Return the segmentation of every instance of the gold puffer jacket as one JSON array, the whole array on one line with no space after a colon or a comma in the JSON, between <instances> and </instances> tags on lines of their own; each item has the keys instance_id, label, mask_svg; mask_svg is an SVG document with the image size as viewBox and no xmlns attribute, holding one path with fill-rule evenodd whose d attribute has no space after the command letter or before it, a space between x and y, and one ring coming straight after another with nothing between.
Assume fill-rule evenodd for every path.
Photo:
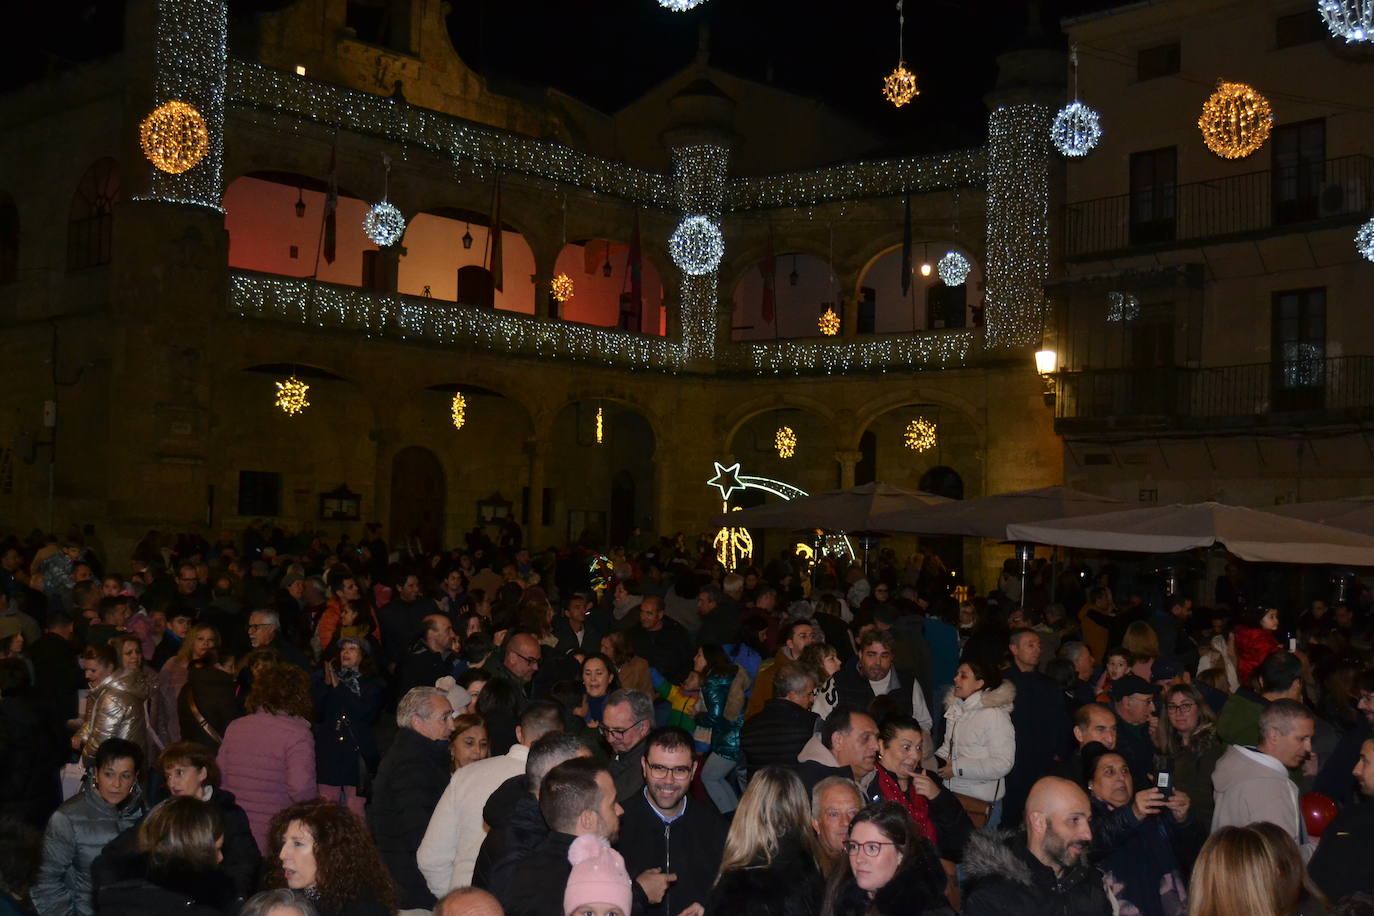
<instances>
[{"instance_id":1,"label":"gold puffer jacket","mask_svg":"<svg viewBox=\"0 0 1374 916\"><path fill-rule=\"evenodd\" d=\"M145 702L148 696L148 681L141 670L118 669L95 686L88 700L88 715L77 735L82 739L82 766L90 767L100 745L108 738L121 738L135 743L146 753L146 721Z\"/></svg>"}]
</instances>

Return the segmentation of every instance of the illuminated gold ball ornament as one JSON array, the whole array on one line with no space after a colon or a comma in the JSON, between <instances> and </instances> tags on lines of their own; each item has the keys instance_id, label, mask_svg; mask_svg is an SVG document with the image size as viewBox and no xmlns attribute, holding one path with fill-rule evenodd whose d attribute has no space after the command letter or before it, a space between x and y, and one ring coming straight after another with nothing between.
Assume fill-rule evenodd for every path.
<instances>
[{"instance_id":1,"label":"illuminated gold ball ornament","mask_svg":"<svg viewBox=\"0 0 1374 916\"><path fill-rule=\"evenodd\" d=\"M460 429L465 425L466 419L466 402L462 393L455 393L451 403L451 417L453 425L455 429Z\"/></svg>"},{"instance_id":2,"label":"illuminated gold ball ornament","mask_svg":"<svg viewBox=\"0 0 1374 916\"><path fill-rule=\"evenodd\" d=\"M903 440L906 447L917 452L924 452L934 447L937 443L937 425L926 418L918 418L911 421L905 428Z\"/></svg>"},{"instance_id":3,"label":"illuminated gold ball ornament","mask_svg":"<svg viewBox=\"0 0 1374 916\"><path fill-rule=\"evenodd\" d=\"M276 387L275 406L281 410L289 416L296 416L309 406L308 395L309 386L294 375L285 380L275 382Z\"/></svg>"},{"instance_id":4,"label":"illuminated gold ball ornament","mask_svg":"<svg viewBox=\"0 0 1374 916\"><path fill-rule=\"evenodd\" d=\"M841 320L838 314L833 309L828 307L825 312L821 315L818 322L818 326L821 333L826 336L835 336L839 332L841 324Z\"/></svg>"},{"instance_id":5,"label":"illuminated gold ball ornament","mask_svg":"<svg viewBox=\"0 0 1374 916\"><path fill-rule=\"evenodd\" d=\"M559 274L553 278L551 285L551 290L553 298L560 303L565 302L573 298L574 292L574 282L567 274Z\"/></svg>"},{"instance_id":6,"label":"illuminated gold ball ornament","mask_svg":"<svg viewBox=\"0 0 1374 916\"><path fill-rule=\"evenodd\" d=\"M919 94L919 90L916 76L905 68L903 60L893 72L884 79L883 94L884 98L896 107L901 107L907 104Z\"/></svg>"},{"instance_id":7,"label":"illuminated gold ball ornament","mask_svg":"<svg viewBox=\"0 0 1374 916\"><path fill-rule=\"evenodd\" d=\"M787 426L782 426L775 433L775 446L778 456L783 459L794 457L797 444L797 438L793 429Z\"/></svg>"},{"instance_id":8,"label":"illuminated gold ball ornament","mask_svg":"<svg viewBox=\"0 0 1374 916\"><path fill-rule=\"evenodd\" d=\"M1252 154L1266 142L1270 134L1274 118L1272 107L1265 97L1247 84L1219 81L1217 89L1205 102L1198 123L1206 146L1217 155L1227 159L1240 159Z\"/></svg>"},{"instance_id":9,"label":"illuminated gold ball ornament","mask_svg":"<svg viewBox=\"0 0 1374 916\"><path fill-rule=\"evenodd\" d=\"M157 169L172 174L182 174L197 165L209 151L209 136L205 119L197 109L183 101L171 100L157 107L140 124L140 142L144 154Z\"/></svg>"}]
</instances>

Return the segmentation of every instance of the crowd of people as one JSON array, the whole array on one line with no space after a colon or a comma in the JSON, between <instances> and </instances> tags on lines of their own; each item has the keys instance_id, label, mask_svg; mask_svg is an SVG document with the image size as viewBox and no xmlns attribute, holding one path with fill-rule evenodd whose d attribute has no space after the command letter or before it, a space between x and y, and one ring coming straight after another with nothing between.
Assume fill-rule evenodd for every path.
<instances>
[{"instance_id":1,"label":"crowd of people","mask_svg":"<svg viewBox=\"0 0 1374 916\"><path fill-rule=\"evenodd\" d=\"M374 524L357 540L296 537L258 525L213 540L151 532L128 557L110 557L92 536L0 541L0 914L256 916L609 916L995 914L1274 916L1374 913L1374 870L1364 866L1374 837L1374 657L1369 594L1282 608L1249 599L1243 569L1229 568L1208 608L1181 595L1116 597L1111 567L1074 579L1057 596L1010 579L985 596L954 595L938 558L881 551L873 565L785 555L756 567L727 572L704 543L668 538L603 555L578 545L538 552L523 548L518 526L505 524L494 543L480 527L451 551L387 544Z\"/></svg>"}]
</instances>

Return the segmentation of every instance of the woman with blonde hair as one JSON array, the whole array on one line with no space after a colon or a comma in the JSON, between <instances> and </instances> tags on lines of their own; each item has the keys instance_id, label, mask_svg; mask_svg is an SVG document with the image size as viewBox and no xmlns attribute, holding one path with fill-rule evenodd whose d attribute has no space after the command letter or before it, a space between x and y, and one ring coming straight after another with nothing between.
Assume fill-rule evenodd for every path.
<instances>
[{"instance_id":1,"label":"woman with blonde hair","mask_svg":"<svg viewBox=\"0 0 1374 916\"><path fill-rule=\"evenodd\" d=\"M156 710L159 719L152 724L158 740L163 747L182 741L178 700L182 689L187 683L192 662L197 661L220 649L221 641L218 631L212 626L201 624L191 628L175 656L166 661L158 673L157 687L159 694Z\"/></svg>"},{"instance_id":2,"label":"woman with blonde hair","mask_svg":"<svg viewBox=\"0 0 1374 916\"><path fill-rule=\"evenodd\" d=\"M1302 896L1304 871L1300 853L1295 843L1282 830L1265 831L1266 824L1254 824L1246 827L1228 826L1215 831L1204 845L1195 863L1189 889L1189 916L1295 916Z\"/></svg>"},{"instance_id":3,"label":"woman with blonde hair","mask_svg":"<svg viewBox=\"0 0 1374 916\"><path fill-rule=\"evenodd\" d=\"M1128 625L1122 637L1122 648L1132 655L1132 672L1146 680L1151 680L1151 671L1154 661L1161 656L1158 637L1153 628L1145 621L1134 621Z\"/></svg>"},{"instance_id":4,"label":"woman with blonde hair","mask_svg":"<svg viewBox=\"0 0 1374 916\"><path fill-rule=\"evenodd\" d=\"M781 766L766 766L754 775L738 805L726 839L719 876L708 898L706 911L716 916L739 914L782 916L786 914L817 912L824 886L815 858L810 824L811 804L802 782L792 770Z\"/></svg>"}]
</instances>

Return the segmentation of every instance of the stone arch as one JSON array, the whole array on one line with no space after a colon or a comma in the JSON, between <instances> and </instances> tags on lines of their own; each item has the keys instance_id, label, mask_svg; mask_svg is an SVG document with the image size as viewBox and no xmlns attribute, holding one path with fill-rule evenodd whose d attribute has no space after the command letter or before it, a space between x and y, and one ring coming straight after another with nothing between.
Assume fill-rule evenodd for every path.
<instances>
[{"instance_id":1,"label":"stone arch","mask_svg":"<svg viewBox=\"0 0 1374 916\"><path fill-rule=\"evenodd\" d=\"M741 341L821 337L818 320L827 309L842 313L841 297L833 264L824 256L793 249L776 253L774 263L774 312L771 318L762 313L765 284L763 268L767 261L766 253L748 264L744 270L735 273L734 285L722 289L733 300L732 339Z\"/></svg>"},{"instance_id":2,"label":"stone arch","mask_svg":"<svg viewBox=\"0 0 1374 916\"><path fill-rule=\"evenodd\" d=\"M833 441L837 416L836 411L823 400L792 392L780 392L756 398L736 407L725 416L720 424L726 431L723 441L727 454L732 451L735 437L748 422L756 417L781 408L804 410L820 418L830 429Z\"/></svg>"},{"instance_id":3,"label":"stone arch","mask_svg":"<svg viewBox=\"0 0 1374 916\"><path fill-rule=\"evenodd\" d=\"M657 450L662 440L653 415L629 397L591 394L568 398L552 412L546 429L540 433L540 448L550 456L544 468L547 493L540 495L541 507L549 510L545 518L561 536L575 540L590 532L590 548L612 543L610 538L636 527L652 527L651 521L658 513L657 493L663 482Z\"/></svg>"},{"instance_id":4,"label":"stone arch","mask_svg":"<svg viewBox=\"0 0 1374 916\"><path fill-rule=\"evenodd\" d=\"M67 271L75 271L110 263L112 247L113 207L121 195L121 176L118 162L110 157L103 157L94 161L81 175L70 199L67 229Z\"/></svg>"},{"instance_id":5,"label":"stone arch","mask_svg":"<svg viewBox=\"0 0 1374 916\"><path fill-rule=\"evenodd\" d=\"M973 495L981 494L985 472L986 430L976 413L957 403L958 398L922 390L905 392L905 396L891 396L869 407L858 420L851 442L870 464L876 480L917 489L925 475L938 467L947 467L960 475L966 489ZM936 424L936 443L932 448L916 451L904 445L905 424L920 417Z\"/></svg>"},{"instance_id":6,"label":"stone arch","mask_svg":"<svg viewBox=\"0 0 1374 916\"><path fill-rule=\"evenodd\" d=\"M335 249L332 263L326 256L325 207L329 186L327 178L283 170L258 169L244 172L227 183L222 199L229 242L228 255L229 267L292 277L310 278L357 287L367 285L366 251L376 249L360 228L370 202L344 185L338 185L335 215Z\"/></svg>"},{"instance_id":7,"label":"stone arch","mask_svg":"<svg viewBox=\"0 0 1374 916\"><path fill-rule=\"evenodd\" d=\"M397 266L397 287L399 293L450 302L459 302L458 271L465 267L489 267L491 222L489 214L481 210L432 204L409 215ZM492 300L497 309L534 315L538 298L531 277L537 273L537 260L532 240L502 211L502 236L503 290L493 292ZM472 238L471 247L465 245L464 238ZM461 302L465 305L481 305L477 302Z\"/></svg>"},{"instance_id":8,"label":"stone arch","mask_svg":"<svg viewBox=\"0 0 1374 916\"><path fill-rule=\"evenodd\" d=\"M661 269L654 259L645 255L641 245L641 264L642 306L638 315L623 307L620 297L629 284L629 243L602 237L569 240L558 253L553 266L553 275L567 275L574 285L573 297L559 305L558 314L565 320L657 336L665 335L667 327L667 286Z\"/></svg>"},{"instance_id":9,"label":"stone arch","mask_svg":"<svg viewBox=\"0 0 1374 916\"><path fill-rule=\"evenodd\" d=\"M983 410L967 399L957 394L937 388L913 388L892 393L867 402L862 410L854 415L852 428L841 435L848 449L857 449L861 435L877 418L888 412L910 405L929 404L958 412L982 436L984 427Z\"/></svg>"},{"instance_id":10,"label":"stone arch","mask_svg":"<svg viewBox=\"0 0 1374 916\"><path fill-rule=\"evenodd\" d=\"M983 266L974 247L946 234L938 234L914 241L912 256L912 291L904 296L901 291L901 239L872 250L853 279L853 294L859 303L861 329L883 332L935 330L968 326L971 322L970 308L982 301ZM966 283L952 290L940 280L936 266L948 250L958 250L970 260L971 269ZM929 263L931 271L928 276L921 275L920 267ZM872 317L864 318L865 307Z\"/></svg>"},{"instance_id":11,"label":"stone arch","mask_svg":"<svg viewBox=\"0 0 1374 916\"><path fill-rule=\"evenodd\" d=\"M573 387L560 402L550 407L544 415L551 420L568 407L581 402L593 402L600 401L620 405L640 415L647 423L654 437L655 447L667 440L662 420L650 404L639 396L622 390L612 390L595 385Z\"/></svg>"}]
</instances>

